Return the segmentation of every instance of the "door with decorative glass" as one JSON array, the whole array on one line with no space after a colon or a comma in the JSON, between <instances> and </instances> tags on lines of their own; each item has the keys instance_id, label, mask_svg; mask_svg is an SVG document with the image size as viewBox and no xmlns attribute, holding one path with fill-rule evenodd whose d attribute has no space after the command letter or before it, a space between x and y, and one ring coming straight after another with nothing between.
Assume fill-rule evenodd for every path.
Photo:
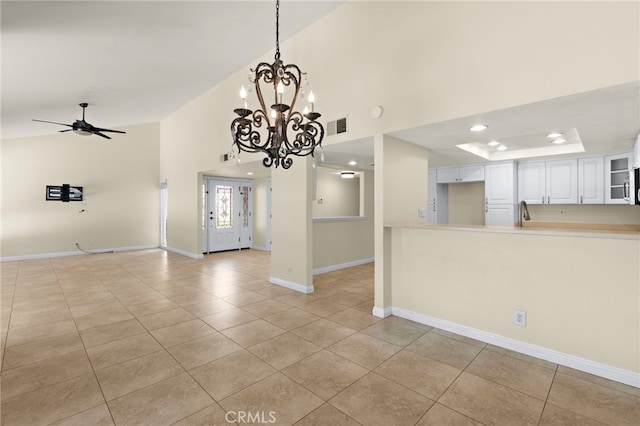
<instances>
[{"instance_id":1,"label":"door with decorative glass","mask_svg":"<svg viewBox=\"0 0 640 426\"><path fill-rule=\"evenodd\" d=\"M238 180L205 178L205 190L203 203L205 216L203 220L205 224L205 245L203 252L213 252L251 247L252 231L252 188L251 181L242 181Z\"/></svg>"}]
</instances>

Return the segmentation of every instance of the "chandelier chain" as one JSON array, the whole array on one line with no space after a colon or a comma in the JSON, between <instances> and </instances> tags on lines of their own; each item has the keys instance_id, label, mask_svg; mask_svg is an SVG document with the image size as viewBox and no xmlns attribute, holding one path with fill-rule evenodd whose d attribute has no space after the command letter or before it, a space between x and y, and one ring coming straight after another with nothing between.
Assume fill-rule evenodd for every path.
<instances>
[{"instance_id":1,"label":"chandelier chain","mask_svg":"<svg viewBox=\"0 0 640 426\"><path fill-rule=\"evenodd\" d=\"M280 59L280 55L279 36L279 0L277 0L276 3L276 48L275 59L278 60Z\"/></svg>"}]
</instances>

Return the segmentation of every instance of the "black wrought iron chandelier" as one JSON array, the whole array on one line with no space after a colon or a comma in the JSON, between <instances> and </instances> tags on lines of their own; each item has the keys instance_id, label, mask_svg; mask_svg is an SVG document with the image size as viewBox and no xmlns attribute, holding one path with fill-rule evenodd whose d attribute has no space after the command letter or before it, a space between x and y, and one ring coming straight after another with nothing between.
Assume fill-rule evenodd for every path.
<instances>
[{"instance_id":1,"label":"black wrought iron chandelier","mask_svg":"<svg viewBox=\"0 0 640 426\"><path fill-rule=\"evenodd\" d=\"M291 156L313 156L317 146L322 150L321 143L324 136L324 127L316 120L322 115L314 110L314 97L311 90L307 98L308 104L302 113L295 110L297 100L304 97L304 92L301 88L303 76L306 84L306 74L295 64L284 65L280 58L279 37L279 0L276 0L276 50L273 64L262 62L254 69L250 69L249 84L254 85L260 107L254 111L247 108L247 92L243 86L240 92L242 106L233 110L238 116L231 122L231 132L233 139L232 157L236 154L233 149L237 146L238 150L253 153L263 152L267 155L263 160L264 167L281 166L285 169L290 168L293 162ZM268 109L265 102L262 89L269 90L273 87L274 102ZM286 92L291 96L288 105L283 98Z\"/></svg>"}]
</instances>

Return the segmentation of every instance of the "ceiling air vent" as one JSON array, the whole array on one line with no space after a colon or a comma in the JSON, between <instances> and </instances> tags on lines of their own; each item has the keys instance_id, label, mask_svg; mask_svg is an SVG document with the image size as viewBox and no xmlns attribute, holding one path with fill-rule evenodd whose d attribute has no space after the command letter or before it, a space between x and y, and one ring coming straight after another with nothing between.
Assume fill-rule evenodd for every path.
<instances>
[{"instance_id":1,"label":"ceiling air vent","mask_svg":"<svg viewBox=\"0 0 640 426\"><path fill-rule=\"evenodd\" d=\"M347 117L343 117L334 121L329 121L327 124L327 135L330 136L347 132Z\"/></svg>"}]
</instances>

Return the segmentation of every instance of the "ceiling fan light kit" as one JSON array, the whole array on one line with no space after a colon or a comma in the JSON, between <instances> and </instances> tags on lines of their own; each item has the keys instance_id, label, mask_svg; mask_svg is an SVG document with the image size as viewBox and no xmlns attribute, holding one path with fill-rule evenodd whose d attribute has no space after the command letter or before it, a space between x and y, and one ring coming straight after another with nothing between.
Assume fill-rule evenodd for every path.
<instances>
[{"instance_id":1,"label":"ceiling fan light kit","mask_svg":"<svg viewBox=\"0 0 640 426\"><path fill-rule=\"evenodd\" d=\"M33 121L60 125L69 127L71 128L58 131L60 132L65 132L72 131L77 134L84 136L93 135L97 135L107 139L111 139L111 137L103 133L106 132L126 134L126 132L122 131L96 127L85 121L85 110L89 103L80 103L79 105L82 109L82 120L77 120L72 124L61 123L43 120L33 119Z\"/></svg>"},{"instance_id":2,"label":"ceiling fan light kit","mask_svg":"<svg viewBox=\"0 0 640 426\"><path fill-rule=\"evenodd\" d=\"M303 75L306 83L306 74L295 64L284 64L280 58L279 39L279 0L276 0L276 50L274 62L270 64L265 62L259 63L255 69L251 69L249 80L254 86L260 107L254 111L247 108L247 90L243 87L240 92L241 107L233 110L237 117L231 122L231 132L233 140L232 157L242 151L267 154L262 162L265 167L281 166L285 169L290 168L293 162L291 155L300 156L314 155L315 148L320 148L324 135L324 128L317 120L322 115L314 110L315 99L311 90L307 98L308 104L302 113L295 110L296 99L304 96L301 86ZM263 97L263 84L266 91L273 89L274 103L268 108ZM293 93L289 104L283 102L283 96L287 88ZM237 146L238 152L234 152Z\"/></svg>"}]
</instances>

